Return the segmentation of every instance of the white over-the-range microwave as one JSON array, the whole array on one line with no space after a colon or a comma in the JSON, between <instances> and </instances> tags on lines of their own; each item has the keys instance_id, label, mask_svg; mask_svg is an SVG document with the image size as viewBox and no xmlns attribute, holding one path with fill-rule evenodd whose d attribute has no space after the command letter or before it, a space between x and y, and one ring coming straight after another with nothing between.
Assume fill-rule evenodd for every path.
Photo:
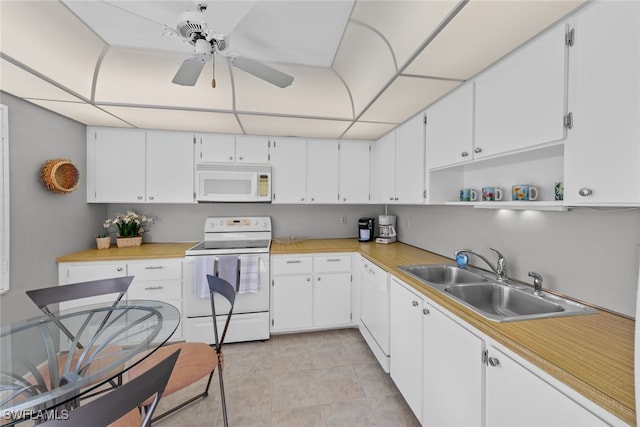
<instances>
[{"instance_id":1,"label":"white over-the-range microwave","mask_svg":"<svg viewBox=\"0 0 640 427\"><path fill-rule=\"evenodd\" d=\"M197 202L271 202L271 166L267 164L244 164L246 165L215 163L197 163L195 171L196 197Z\"/></svg>"}]
</instances>

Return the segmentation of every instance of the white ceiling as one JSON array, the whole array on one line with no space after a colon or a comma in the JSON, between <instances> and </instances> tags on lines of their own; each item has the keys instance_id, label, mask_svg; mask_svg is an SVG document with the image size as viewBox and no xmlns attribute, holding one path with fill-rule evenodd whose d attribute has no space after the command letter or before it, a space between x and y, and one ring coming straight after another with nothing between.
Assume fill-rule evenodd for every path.
<instances>
[{"instance_id":1,"label":"white ceiling","mask_svg":"<svg viewBox=\"0 0 640 427\"><path fill-rule=\"evenodd\" d=\"M216 89L211 88L212 66L206 66L194 88L170 83L183 59L191 53L191 45L163 34L164 25L174 28L181 12L194 9L194 1L72 0L16 1L0 0L0 89L87 125L147 128L262 135L360 139L377 139L580 6L585 0L367 0L209 1L205 16L210 30L227 35L232 53L263 62L294 77L293 85L282 89L250 75L219 58L216 62Z\"/></svg>"}]
</instances>

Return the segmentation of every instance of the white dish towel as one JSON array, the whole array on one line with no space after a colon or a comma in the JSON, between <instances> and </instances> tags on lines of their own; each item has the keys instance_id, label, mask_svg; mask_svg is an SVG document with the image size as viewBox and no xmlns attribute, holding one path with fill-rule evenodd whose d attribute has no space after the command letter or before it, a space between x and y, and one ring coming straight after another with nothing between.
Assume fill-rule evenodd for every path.
<instances>
[{"instance_id":1,"label":"white dish towel","mask_svg":"<svg viewBox=\"0 0 640 427\"><path fill-rule=\"evenodd\" d=\"M209 274L214 274L214 264L215 256L196 256L194 262L194 272L193 289L194 295L198 298L210 298L210 292L206 275Z\"/></svg>"},{"instance_id":2,"label":"white dish towel","mask_svg":"<svg viewBox=\"0 0 640 427\"><path fill-rule=\"evenodd\" d=\"M251 293L257 293L260 285L259 280L259 262L260 260L258 255L240 255L240 276L237 288L238 294Z\"/></svg>"}]
</instances>

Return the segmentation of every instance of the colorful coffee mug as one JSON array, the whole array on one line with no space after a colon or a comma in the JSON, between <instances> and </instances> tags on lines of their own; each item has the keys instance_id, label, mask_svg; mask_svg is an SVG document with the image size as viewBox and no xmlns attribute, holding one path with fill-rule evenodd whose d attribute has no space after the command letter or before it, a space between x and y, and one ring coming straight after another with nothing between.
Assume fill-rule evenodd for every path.
<instances>
[{"instance_id":1,"label":"colorful coffee mug","mask_svg":"<svg viewBox=\"0 0 640 427\"><path fill-rule=\"evenodd\" d=\"M557 201L562 201L564 196L564 187L562 182L556 182L554 187L555 199Z\"/></svg>"},{"instance_id":2,"label":"colorful coffee mug","mask_svg":"<svg viewBox=\"0 0 640 427\"><path fill-rule=\"evenodd\" d=\"M482 190L482 201L498 201L502 200L503 196L503 194L502 190L498 187L483 187Z\"/></svg>"},{"instance_id":3,"label":"colorful coffee mug","mask_svg":"<svg viewBox=\"0 0 640 427\"><path fill-rule=\"evenodd\" d=\"M512 185L512 201L533 201L537 199L538 195L538 191L536 187L529 185Z\"/></svg>"},{"instance_id":4,"label":"colorful coffee mug","mask_svg":"<svg viewBox=\"0 0 640 427\"><path fill-rule=\"evenodd\" d=\"M467 189L461 189L460 192L459 200L462 201L473 201L477 200L477 194L475 190L473 189L465 188Z\"/></svg>"}]
</instances>

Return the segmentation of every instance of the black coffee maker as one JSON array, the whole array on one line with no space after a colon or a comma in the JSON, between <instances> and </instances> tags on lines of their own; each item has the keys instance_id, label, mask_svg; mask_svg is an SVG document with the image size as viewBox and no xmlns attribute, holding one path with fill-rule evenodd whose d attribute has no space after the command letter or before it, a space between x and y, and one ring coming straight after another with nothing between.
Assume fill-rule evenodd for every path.
<instances>
[{"instance_id":1,"label":"black coffee maker","mask_svg":"<svg viewBox=\"0 0 640 427\"><path fill-rule=\"evenodd\" d=\"M373 241L375 238L374 232L375 230L375 218L361 218L358 222L358 240L361 242Z\"/></svg>"}]
</instances>

